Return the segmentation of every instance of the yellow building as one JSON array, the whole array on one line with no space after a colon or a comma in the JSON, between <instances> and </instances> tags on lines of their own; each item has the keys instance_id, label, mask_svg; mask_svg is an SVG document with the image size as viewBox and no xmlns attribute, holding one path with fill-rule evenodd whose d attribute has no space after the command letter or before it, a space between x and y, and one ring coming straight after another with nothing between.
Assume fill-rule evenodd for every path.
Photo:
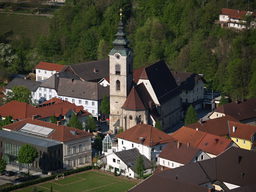
<instances>
[{"instance_id":1,"label":"yellow building","mask_svg":"<svg viewBox=\"0 0 256 192\"><path fill-rule=\"evenodd\" d=\"M229 121L229 134L232 141L236 143L239 147L247 150L251 150L255 148L256 140L256 126L253 126L253 125L238 123L240 122Z\"/></svg>"}]
</instances>

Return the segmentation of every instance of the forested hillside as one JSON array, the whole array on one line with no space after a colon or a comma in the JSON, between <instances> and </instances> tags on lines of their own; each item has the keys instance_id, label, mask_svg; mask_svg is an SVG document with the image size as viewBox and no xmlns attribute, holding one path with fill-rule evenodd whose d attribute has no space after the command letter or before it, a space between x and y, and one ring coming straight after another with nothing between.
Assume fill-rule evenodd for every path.
<instances>
[{"instance_id":1,"label":"forested hillside","mask_svg":"<svg viewBox=\"0 0 256 192\"><path fill-rule=\"evenodd\" d=\"M106 58L112 46L112 42L117 29L120 8L124 9L124 20L129 41L134 53L134 67L138 67L151 64L160 59L164 59L173 70L196 72L204 74L210 88L221 91L235 99L242 99L256 96L256 30L237 32L232 30L219 28L221 27L214 23L218 18L221 8L226 7L244 10L250 10L255 11L256 7L256 2L252 0L168 0L67 0L66 5L58 10L51 22L50 33L46 36L41 37L38 41L37 47L28 51L32 56L36 55L36 59L40 58L46 61L67 64L71 64L91 60Z\"/></svg>"}]
</instances>

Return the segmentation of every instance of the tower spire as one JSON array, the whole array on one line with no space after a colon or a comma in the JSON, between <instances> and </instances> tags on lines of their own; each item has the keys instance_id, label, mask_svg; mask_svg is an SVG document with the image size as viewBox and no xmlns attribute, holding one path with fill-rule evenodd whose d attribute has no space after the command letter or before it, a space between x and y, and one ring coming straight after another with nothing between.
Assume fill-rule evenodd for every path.
<instances>
[{"instance_id":1,"label":"tower spire","mask_svg":"<svg viewBox=\"0 0 256 192\"><path fill-rule=\"evenodd\" d=\"M128 48L128 41L126 37L126 35L124 31L123 16L123 11L124 10L120 9L120 14L119 12L120 20L118 26L118 30L116 34L115 35L116 38L115 39L113 42L114 47L116 50L120 50L123 49Z\"/></svg>"}]
</instances>

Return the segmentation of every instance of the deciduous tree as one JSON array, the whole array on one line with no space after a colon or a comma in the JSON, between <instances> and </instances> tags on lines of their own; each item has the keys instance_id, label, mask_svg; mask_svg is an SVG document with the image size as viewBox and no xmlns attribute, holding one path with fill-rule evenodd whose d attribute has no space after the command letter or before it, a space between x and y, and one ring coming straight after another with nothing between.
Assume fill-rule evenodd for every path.
<instances>
[{"instance_id":1,"label":"deciduous tree","mask_svg":"<svg viewBox=\"0 0 256 192\"><path fill-rule=\"evenodd\" d=\"M139 155L136 161L135 167L136 171L137 174L139 178L143 178L145 168L144 165L144 161L142 155Z\"/></svg>"},{"instance_id":2,"label":"deciduous tree","mask_svg":"<svg viewBox=\"0 0 256 192\"><path fill-rule=\"evenodd\" d=\"M191 104L187 110L185 117L185 125L187 125L197 122L198 119L197 114L193 106Z\"/></svg>"}]
</instances>

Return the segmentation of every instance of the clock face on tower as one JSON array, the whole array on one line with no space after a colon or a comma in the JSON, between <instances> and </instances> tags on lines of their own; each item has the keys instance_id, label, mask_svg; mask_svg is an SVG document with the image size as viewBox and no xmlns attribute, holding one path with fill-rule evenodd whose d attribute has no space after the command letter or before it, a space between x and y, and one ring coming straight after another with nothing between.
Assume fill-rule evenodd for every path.
<instances>
[{"instance_id":1,"label":"clock face on tower","mask_svg":"<svg viewBox=\"0 0 256 192\"><path fill-rule=\"evenodd\" d=\"M120 54L116 53L115 55L116 59L120 59Z\"/></svg>"}]
</instances>

